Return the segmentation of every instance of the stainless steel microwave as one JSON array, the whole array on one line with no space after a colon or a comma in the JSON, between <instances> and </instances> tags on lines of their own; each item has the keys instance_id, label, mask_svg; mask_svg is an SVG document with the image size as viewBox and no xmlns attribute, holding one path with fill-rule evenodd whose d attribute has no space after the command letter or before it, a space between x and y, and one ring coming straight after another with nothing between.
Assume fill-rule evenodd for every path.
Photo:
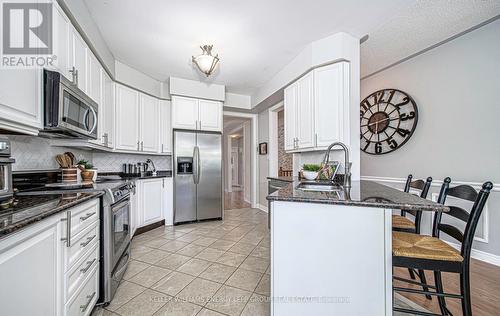
<instances>
[{"instance_id":1,"label":"stainless steel microwave","mask_svg":"<svg viewBox=\"0 0 500 316\"><path fill-rule=\"evenodd\" d=\"M74 84L58 72L44 70L44 129L41 133L47 136L63 138L80 138L97 139L98 113L98 104L95 102Z\"/></svg>"}]
</instances>

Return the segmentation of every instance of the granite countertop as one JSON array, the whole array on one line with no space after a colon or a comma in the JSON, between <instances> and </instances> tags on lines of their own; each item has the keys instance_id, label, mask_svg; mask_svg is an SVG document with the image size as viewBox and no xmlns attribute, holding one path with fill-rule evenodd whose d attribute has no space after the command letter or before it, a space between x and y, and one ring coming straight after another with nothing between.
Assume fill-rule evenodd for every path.
<instances>
[{"instance_id":1,"label":"granite countertop","mask_svg":"<svg viewBox=\"0 0 500 316\"><path fill-rule=\"evenodd\" d=\"M280 201L342 205L364 207L372 207L421 211L449 211L448 207L390 187L371 181L353 181L352 186L349 191L344 190L340 185L338 191L330 192L324 192L304 191L296 188L300 182L296 180L285 187L267 196L268 201Z\"/></svg>"},{"instance_id":2,"label":"granite countertop","mask_svg":"<svg viewBox=\"0 0 500 316\"><path fill-rule=\"evenodd\" d=\"M16 196L16 203L9 208L4 209L0 209L0 239L22 228L35 223L55 214L79 204L101 196L105 193L96 191L94 192L77 193L55 194L29 195Z\"/></svg>"},{"instance_id":3,"label":"granite countertop","mask_svg":"<svg viewBox=\"0 0 500 316\"><path fill-rule=\"evenodd\" d=\"M268 176L267 179L270 180L275 180L285 182L293 182L296 178L297 177L288 176L290 177L280 176L272 177L274 176Z\"/></svg>"},{"instance_id":4,"label":"granite countertop","mask_svg":"<svg viewBox=\"0 0 500 316\"><path fill-rule=\"evenodd\" d=\"M149 172L144 175L136 174L125 174L118 172L106 172L98 173L99 178L100 177L108 177L113 176L118 178L116 179L129 180L146 179L159 178L172 177L172 171L170 170L164 170L156 172L158 173L154 176Z\"/></svg>"}]
</instances>

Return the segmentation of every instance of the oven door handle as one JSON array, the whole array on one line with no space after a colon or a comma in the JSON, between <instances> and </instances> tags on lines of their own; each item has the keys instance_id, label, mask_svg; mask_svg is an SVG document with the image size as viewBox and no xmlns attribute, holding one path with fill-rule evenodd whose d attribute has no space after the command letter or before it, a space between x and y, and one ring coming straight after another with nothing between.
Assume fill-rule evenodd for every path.
<instances>
[{"instance_id":1,"label":"oven door handle","mask_svg":"<svg viewBox=\"0 0 500 316\"><path fill-rule=\"evenodd\" d=\"M128 197L124 200L123 200L120 202L116 204L111 206L112 211L114 212L114 210L119 209L128 204L130 204L130 198Z\"/></svg>"}]
</instances>

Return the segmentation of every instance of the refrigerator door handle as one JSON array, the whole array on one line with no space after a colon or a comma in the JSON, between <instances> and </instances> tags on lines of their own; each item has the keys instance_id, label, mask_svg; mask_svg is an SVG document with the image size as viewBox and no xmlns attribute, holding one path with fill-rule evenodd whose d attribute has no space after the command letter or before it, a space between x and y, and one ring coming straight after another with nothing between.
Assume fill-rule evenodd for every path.
<instances>
[{"instance_id":1,"label":"refrigerator door handle","mask_svg":"<svg viewBox=\"0 0 500 316\"><path fill-rule=\"evenodd\" d=\"M193 165L193 172L194 182L195 184L199 184L199 179L200 173L199 168L200 170L200 164L199 147L197 146L195 146L193 150L193 156L194 160Z\"/></svg>"}]
</instances>

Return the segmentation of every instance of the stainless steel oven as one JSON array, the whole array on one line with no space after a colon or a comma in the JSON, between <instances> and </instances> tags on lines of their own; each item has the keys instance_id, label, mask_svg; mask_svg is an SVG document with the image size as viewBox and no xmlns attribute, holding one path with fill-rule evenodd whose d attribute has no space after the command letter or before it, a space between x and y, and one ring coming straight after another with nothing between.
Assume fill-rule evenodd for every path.
<instances>
[{"instance_id":1,"label":"stainless steel oven","mask_svg":"<svg viewBox=\"0 0 500 316\"><path fill-rule=\"evenodd\" d=\"M9 199L13 196L12 177L12 164L16 161L10 157L11 153L10 142L7 138L0 137L0 201L4 200Z\"/></svg>"},{"instance_id":2,"label":"stainless steel oven","mask_svg":"<svg viewBox=\"0 0 500 316\"><path fill-rule=\"evenodd\" d=\"M101 296L98 303L107 304L111 301L126 270L130 256L130 243L131 239L130 222L130 193L134 185L131 183L125 183L117 187L107 190L103 200L101 228Z\"/></svg>"},{"instance_id":3,"label":"stainless steel oven","mask_svg":"<svg viewBox=\"0 0 500 316\"><path fill-rule=\"evenodd\" d=\"M71 138L86 138L97 139L98 113L98 104L77 87L77 85L71 82L58 72L44 70L44 130L40 132L45 136Z\"/></svg>"}]
</instances>

